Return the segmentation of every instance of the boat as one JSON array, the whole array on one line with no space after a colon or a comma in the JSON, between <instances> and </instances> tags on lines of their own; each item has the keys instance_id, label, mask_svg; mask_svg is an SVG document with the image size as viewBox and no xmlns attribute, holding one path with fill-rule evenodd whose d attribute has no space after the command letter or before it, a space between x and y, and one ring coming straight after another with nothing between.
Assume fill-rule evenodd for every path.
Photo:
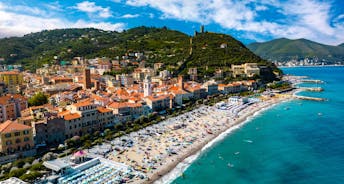
<instances>
[{"instance_id":1,"label":"boat","mask_svg":"<svg viewBox=\"0 0 344 184\"><path fill-rule=\"evenodd\" d=\"M231 168L235 166L234 165L230 163L228 163L227 166Z\"/></svg>"},{"instance_id":2,"label":"boat","mask_svg":"<svg viewBox=\"0 0 344 184\"><path fill-rule=\"evenodd\" d=\"M208 134L213 134L213 132L211 130L207 129L206 130Z\"/></svg>"},{"instance_id":3,"label":"boat","mask_svg":"<svg viewBox=\"0 0 344 184\"><path fill-rule=\"evenodd\" d=\"M250 143L254 143L253 142L252 140L244 140L244 142Z\"/></svg>"}]
</instances>

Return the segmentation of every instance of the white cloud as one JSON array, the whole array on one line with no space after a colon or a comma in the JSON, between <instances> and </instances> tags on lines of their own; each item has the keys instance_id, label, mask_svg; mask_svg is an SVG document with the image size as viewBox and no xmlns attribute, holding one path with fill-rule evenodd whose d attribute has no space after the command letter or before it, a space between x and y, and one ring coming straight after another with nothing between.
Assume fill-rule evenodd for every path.
<instances>
[{"instance_id":1,"label":"white cloud","mask_svg":"<svg viewBox=\"0 0 344 184\"><path fill-rule=\"evenodd\" d=\"M247 0L158 0L127 0L126 4L132 6L148 6L162 12L161 18L166 19L176 19L196 22L204 24L214 23L219 25L223 28L247 32L251 35L264 35L276 37L301 38L305 38L329 44L337 44L344 41L344 35L341 33L344 32L343 24L341 24L337 21L334 25L331 25L331 7L333 6L330 1L308 0L263 0L259 1ZM271 19L274 17L263 17L260 15L261 11L266 11L269 7L283 16L276 19Z\"/></svg>"},{"instance_id":2,"label":"white cloud","mask_svg":"<svg viewBox=\"0 0 344 184\"><path fill-rule=\"evenodd\" d=\"M136 18L140 16L139 14L126 14L122 16L120 17L122 18Z\"/></svg>"},{"instance_id":3,"label":"white cloud","mask_svg":"<svg viewBox=\"0 0 344 184\"><path fill-rule=\"evenodd\" d=\"M95 15L101 18L108 18L112 16L112 14L109 6L105 8L100 6L98 6L94 3L96 2L84 1L83 2L77 3L75 7L74 8L80 11L88 13L90 15Z\"/></svg>"},{"instance_id":4,"label":"white cloud","mask_svg":"<svg viewBox=\"0 0 344 184\"><path fill-rule=\"evenodd\" d=\"M152 13L149 13L148 15L150 19L151 17L151 19L155 17L156 16Z\"/></svg>"},{"instance_id":5,"label":"white cloud","mask_svg":"<svg viewBox=\"0 0 344 184\"><path fill-rule=\"evenodd\" d=\"M59 18L44 17L40 16L30 15L26 15L21 13L9 12L4 9L4 4L0 3L0 37L17 36L21 36L28 33L33 32L37 32L42 30L46 30L68 28L86 28L91 27L105 30L118 31L122 31L127 26L123 23L96 22L91 22L83 20L71 21L66 20Z\"/></svg>"}]
</instances>

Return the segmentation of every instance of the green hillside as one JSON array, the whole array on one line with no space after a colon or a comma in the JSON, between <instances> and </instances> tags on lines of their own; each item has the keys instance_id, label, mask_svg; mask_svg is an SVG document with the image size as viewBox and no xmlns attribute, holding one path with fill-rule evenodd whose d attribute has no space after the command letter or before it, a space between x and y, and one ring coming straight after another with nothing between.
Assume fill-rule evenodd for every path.
<instances>
[{"instance_id":1,"label":"green hillside","mask_svg":"<svg viewBox=\"0 0 344 184\"><path fill-rule=\"evenodd\" d=\"M310 58L317 58L320 60L324 60L330 63L344 60L344 47L326 45L314 42L309 40L303 39L292 40L284 38L280 38L282 39L278 39L262 43L253 43L248 45L247 47L256 54L260 56L265 59L271 60L286 61L293 59L302 59L307 57Z\"/></svg>"},{"instance_id":2,"label":"green hillside","mask_svg":"<svg viewBox=\"0 0 344 184\"><path fill-rule=\"evenodd\" d=\"M22 63L27 69L34 69L46 63L52 64L64 60L70 60L74 57L81 56L88 58L101 57L105 57L114 58L125 55L130 52L141 52L145 54L147 64L151 65L156 62L162 62L177 74L181 72L186 72L189 67L199 67L199 74L202 75L212 76L216 68L221 68L228 71L231 64L239 64L249 62L256 62L262 65L268 66L266 70L263 74L264 79L269 80L273 79L272 70L279 71L275 66L255 55L240 42L228 35L212 33L199 33L195 36L191 37L183 33L165 28L139 27L127 30L121 33L94 29L64 29L38 32L26 35L22 37L16 37L0 39L0 58L5 58L6 64ZM190 42L190 38L192 38L192 45ZM192 53L189 52L192 46ZM57 57L56 61L53 57Z\"/></svg>"}]
</instances>

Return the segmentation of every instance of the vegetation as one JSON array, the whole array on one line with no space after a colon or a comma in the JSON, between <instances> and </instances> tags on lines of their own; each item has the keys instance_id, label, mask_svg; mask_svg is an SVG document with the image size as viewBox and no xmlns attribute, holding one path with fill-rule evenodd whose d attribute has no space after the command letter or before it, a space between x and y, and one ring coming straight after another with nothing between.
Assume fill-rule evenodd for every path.
<instances>
[{"instance_id":1,"label":"vegetation","mask_svg":"<svg viewBox=\"0 0 344 184\"><path fill-rule=\"evenodd\" d=\"M48 102L48 98L44 93L40 92L38 93L35 94L35 95L28 99L28 105L31 106L37 106L45 104Z\"/></svg>"},{"instance_id":2,"label":"vegetation","mask_svg":"<svg viewBox=\"0 0 344 184\"><path fill-rule=\"evenodd\" d=\"M294 59L316 58L320 61L324 60L329 63L336 62L344 60L344 49L343 44L338 46L334 46L326 45L314 42L309 40L303 39L289 40L291 39L282 38L262 43L253 43L246 46L255 53L265 59L272 60L284 61L288 61Z\"/></svg>"},{"instance_id":3,"label":"vegetation","mask_svg":"<svg viewBox=\"0 0 344 184\"><path fill-rule=\"evenodd\" d=\"M267 86L271 89L279 90L283 90L292 88L291 84L287 82L275 82L270 84Z\"/></svg>"},{"instance_id":4,"label":"vegetation","mask_svg":"<svg viewBox=\"0 0 344 184\"><path fill-rule=\"evenodd\" d=\"M32 182L42 176L45 171L46 173L46 169L43 165L38 159L36 160L32 157L28 157L26 158L18 159L14 162L1 165L0 170L0 181L7 179L11 177L16 177L28 182Z\"/></svg>"},{"instance_id":5,"label":"vegetation","mask_svg":"<svg viewBox=\"0 0 344 184\"><path fill-rule=\"evenodd\" d=\"M138 60L146 60L146 65L151 66L157 62L161 62L165 64L163 69L167 69L171 71L176 75L180 73L186 73L188 68L197 66L200 67L198 72L200 77L212 77L216 68L221 68L228 71L231 64L240 64L248 62L256 62L262 65L268 66L267 71L267 75L263 72L262 77L270 82L273 78L272 71L275 70L279 71L273 64L266 61L255 55L240 42L228 35L212 33L200 33L193 37L177 31L171 30L167 28L137 27L120 33L116 32L93 29L61 29L29 34L22 37L16 37L0 39L1 44L0 49L0 57L5 58L6 64L21 63L28 69L34 69L41 66L46 63L53 64L60 63L60 61L68 61L77 56L87 57L85 58L104 57L115 58L120 59L120 57L135 52L144 53L145 56ZM134 70L133 66L129 66L124 70L110 73L112 75ZM192 44L189 42L192 37ZM192 53L189 52L192 47Z\"/></svg>"}]
</instances>

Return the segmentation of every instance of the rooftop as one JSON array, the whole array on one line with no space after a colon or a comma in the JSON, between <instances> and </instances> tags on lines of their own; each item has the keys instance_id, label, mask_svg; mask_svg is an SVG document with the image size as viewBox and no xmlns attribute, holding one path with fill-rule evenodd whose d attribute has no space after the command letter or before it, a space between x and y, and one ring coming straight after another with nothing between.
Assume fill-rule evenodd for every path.
<instances>
[{"instance_id":1,"label":"rooftop","mask_svg":"<svg viewBox=\"0 0 344 184\"><path fill-rule=\"evenodd\" d=\"M5 123L0 124L0 133L8 133L16 131L27 130L32 128L32 127L22 124L20 124L14 121L8 120L4 122Z\"/></svg>"}]
</instances>

